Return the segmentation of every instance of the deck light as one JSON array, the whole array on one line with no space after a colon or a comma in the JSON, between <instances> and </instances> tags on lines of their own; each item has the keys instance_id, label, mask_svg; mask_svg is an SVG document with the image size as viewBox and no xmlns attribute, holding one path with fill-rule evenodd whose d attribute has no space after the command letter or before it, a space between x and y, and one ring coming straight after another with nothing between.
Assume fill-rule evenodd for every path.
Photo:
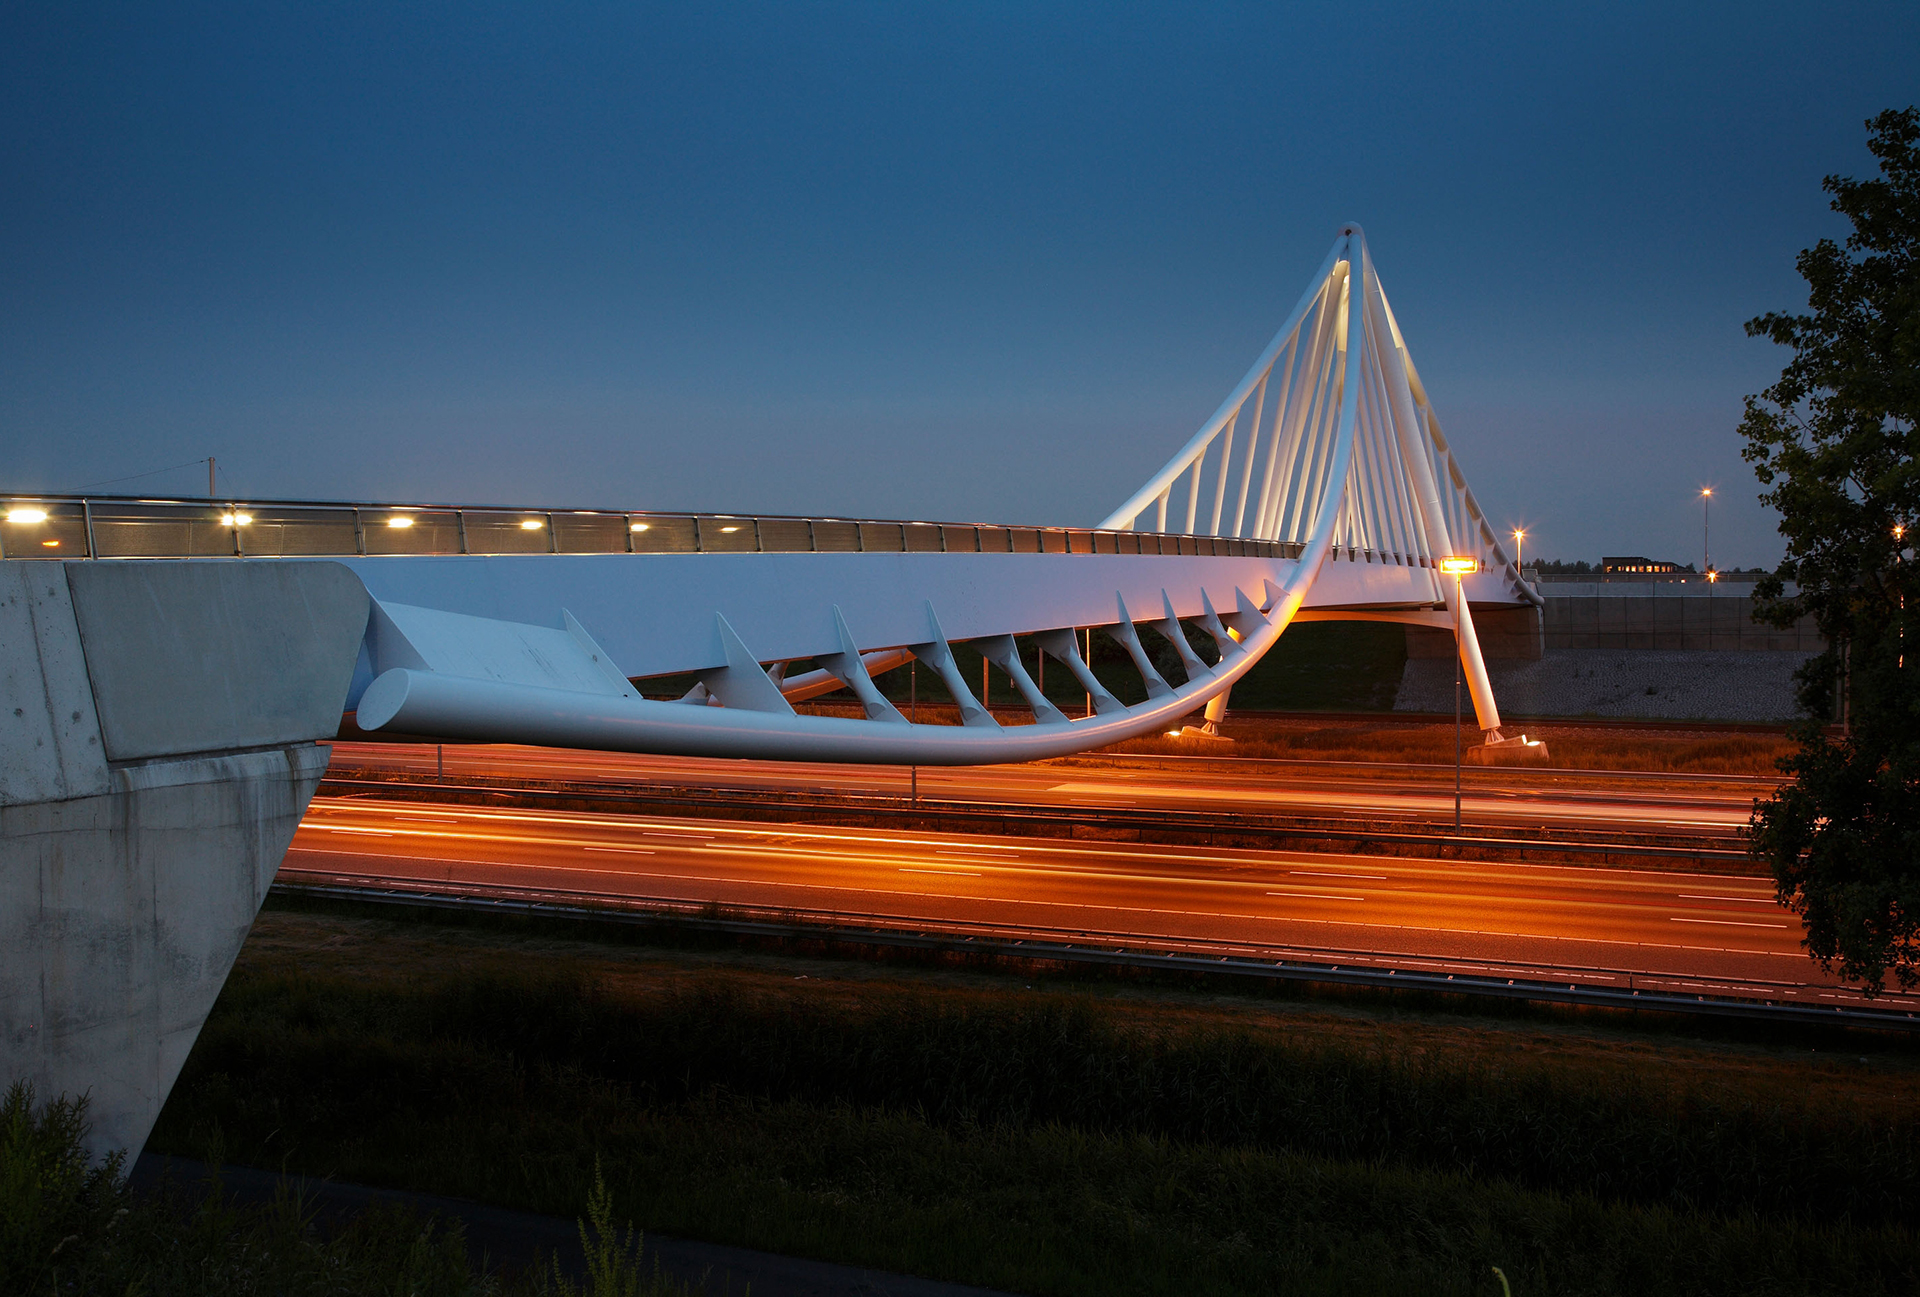
<instances>
[{"instance_id":1,"label":"deck light","mask_svg":"<svg viewBox=\"0 0 1920 1297\"><path fill-rule=\"evenodd\" d=\"M7 511L6 519L9 523L24 524L35 524L45 522L48 516L45 510L36 508L18 508Z\"/></svg>"},{"instance_id":2,"label":"deck light","mask_svg":"<svg viewBox=\"0 0 1920 1297\"><path fill-rule=\"evenodd\" d=\"M248 526L252 521L251 515L239 512L229 512L221 515L219 520L222 525L232 527Z\"/></svg>"},{"instance_id":3,"label":"deck light","mask_svg":"<svg viewBox=\"0 0 1920 1297\"><path fill-rule=\"evenodd\" d=\"M391 528L402 529L412 527L416 521L413 517L405 515L395 515L387 518L386 525Z\"/></svg>"},{"instance_id":4,"label":"deck light","mask_svg":"<svg viewBox=\"0 0 1920 1297\"><path fill-rule=\"evenodd\" d=\"M636 522L630 525L630 531L636 533L647 532L650 528L650 524Z\"/></svg>"},{"instance_id":5,"label":"deck light","mask_svg":"<svg viewBox=\"0 0 1920 1297\"><path fill-rule=\"evenodd\" d=\"M522 530L540 530L543 524L539 519L522 519L519 525Z\"/></svg>"},{"instance_id":6,"label":"deck light","mask_svg":"<svg viewBox=\"0 0 1920 1297\"><path fill-rule=\"evenodd\" d=\"M721 533L728 534L735 533L739 531L741 527L737 526L724 526L719 529Z\"/></svg>"},{"instance_id":7,"label":"deck light","mask_svg":"<svg viewBox=\"0 0 1920 1297\"><path fill-rule=\"evenodd\" d=\"M61 542L57 539L49 539L41 542L43 546L49 548L58 547Z\"/></svg>"}]
</instances>

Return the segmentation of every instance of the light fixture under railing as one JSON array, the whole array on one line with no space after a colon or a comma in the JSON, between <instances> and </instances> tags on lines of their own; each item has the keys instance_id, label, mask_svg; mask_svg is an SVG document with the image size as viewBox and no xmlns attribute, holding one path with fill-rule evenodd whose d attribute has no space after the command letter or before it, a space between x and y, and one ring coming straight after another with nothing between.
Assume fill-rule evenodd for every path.
<instances>
[{"instance_id":1,"label":"light fixture under railing","mask_svg":"<svg viewBox=\"0 0 1920 1297\"><path fill-rule=\"evenodd\" d=\"M542 528L543 524L539 519L523 519L519 524L520 528L524 530L538 530Z\"/></svg>"},{"instance_id":2,"label":"light fixture under railing","mask_svg":"<svg viewBox=\"0 0 1920 1297\"><path fill-rule=\"evenodd\" d=\"M650 528L650 524L642 523L632 523L630 526L630 531L636 533L647 532Z\"/></svg>"},{"instance_id":3,"label":"light fixture under railing","mask_svg":"<svg viewBox=\"0 0 1920 1297\"><path fill-rule=\"evenodd\" d=\"M6 519L9 523L22 524L36 524L45 522L48 516L45 510L34 508L20 508L9 510L6 515Z\"/></svg>"},{"instance_id":4,"label":"light fixture under railing","mask_svg":"<svg viewBox=\"0 0 1920 1297\"><path fill-rule=\"evenodd\" d=\"M231 512L220 515L219 521L224 526L235 527L248 526L252 521L251 515L241 512Z\"/></svg>"},{"instance_id":5,"label":"light fixture under railing","mask_svg":"<svg viewBox=\"0 0 1920 1297\"><path fill-rule=\"evenodd\" d=\"M412 527L415 523L415 518L405 515L393 515L386 520L386 525L391 528L402 529Z\"/></svg>"},{"instance_id":6,"label":"light fixture under railing","mask_svg":"<svg viewBox=\"0 0 1920 1297\"><path fill-rule=\"evenodd\" d=\"M1438 565L1441 572L1458 577L1475 573L1480 569L1478 559L1468 556L1447 556L1441 558Z\"/></svg>"}]
</instances>

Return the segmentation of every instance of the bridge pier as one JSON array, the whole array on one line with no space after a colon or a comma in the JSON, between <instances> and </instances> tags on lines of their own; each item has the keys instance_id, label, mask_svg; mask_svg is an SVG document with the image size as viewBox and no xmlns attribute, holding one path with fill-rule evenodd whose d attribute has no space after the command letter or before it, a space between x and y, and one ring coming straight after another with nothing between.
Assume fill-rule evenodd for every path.
<instances>
[{"instance_id":1,"label":"bridge pier","mask_svg":"<svg viewBox=\"0 0 1920 1297\"><path fill-rule=\"evenodd\" d=\"M89 1094L92 1154L139 1151L233 963L326 764L327 750L313 741L334 733L367 617L368 597L354 574L334 563L79 563L0 561L0 1083L28 1080L41 1098Z\"/></svg>"}]
</instances>

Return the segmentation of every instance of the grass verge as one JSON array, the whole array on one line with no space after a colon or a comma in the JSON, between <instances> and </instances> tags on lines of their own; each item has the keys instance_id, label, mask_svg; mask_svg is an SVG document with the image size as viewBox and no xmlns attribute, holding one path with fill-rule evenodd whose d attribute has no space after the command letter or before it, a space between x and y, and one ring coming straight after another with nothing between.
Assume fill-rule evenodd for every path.
<instances>
[{"instance_id":1,"label":"grass verge","mask_svg":"<svg viewBox=\"0 0 1920 1297\"><path fill-rule=\"evenodd\" d=\"M729 961L306 915L271 915L235 973L155 1133L156 1148L568 1213L585 1198L597 1160L617 1198L646 1229L1042 1294L1493 1291L1496 1264L1526 1293L1898 1292L1914 1286L1920 1153L1912 1059L1897 1053L1871 1068L1819 1057L1503 1025L1347 1015L1124 992L1106 994L768 958Z\"/></svg>"}]
</instances>

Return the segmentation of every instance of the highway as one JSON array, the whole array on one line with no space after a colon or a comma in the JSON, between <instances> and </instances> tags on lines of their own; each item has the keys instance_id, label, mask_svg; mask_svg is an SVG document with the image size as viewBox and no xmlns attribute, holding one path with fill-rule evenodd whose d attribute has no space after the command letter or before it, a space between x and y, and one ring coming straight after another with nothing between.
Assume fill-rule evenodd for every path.
<instances>
[{"instance_id":1,"label":"highway","mask_svg":"<svg viewBox=\"0 0 1920 1297\"><path fill-rule=\"evenodd\" d=\"M1363 763L1187 761L1133 756L1104 766L1082 760L1003 766L921 768L916 776L920 796L941 801L1099 808L1209 809L1351 815L1425 822L1452 821L1453 801L1451 768ZM440 762L449 778L540 780L618 785L830 791L901 798L909 792L909 771L897 767L702 760L510 746L343 743L336 744L332 768L433 773ZM1631 776L1478 769L1467 772L1462 809L1469 824L1725 835L1746 823L1755 797L1770 791L1773 781L1743 777Z\"/></svg>"},{"instance_id":2,"label":"highway","mask_svg":"<svg viewBox=\"0 0 1920 1297\"><path fill-rule=\"evenodd\" d=\"M853 917L872 924L1110 941L1140 948L1324 959L1409 969L1549 976L1587 985L1768 998L1829 1005L1858 1002L1800 953L1798 920L1775 904L1767 880L1681 872L1153 845L703 820L644 814L594 814L325 796L315 799L281 870L282 882L399 887L456 894L691 907L713 903L742 911ZM1882 1008L1920 1009L1920 997L1882 996Z\"/></svg>"}]
</instances>

